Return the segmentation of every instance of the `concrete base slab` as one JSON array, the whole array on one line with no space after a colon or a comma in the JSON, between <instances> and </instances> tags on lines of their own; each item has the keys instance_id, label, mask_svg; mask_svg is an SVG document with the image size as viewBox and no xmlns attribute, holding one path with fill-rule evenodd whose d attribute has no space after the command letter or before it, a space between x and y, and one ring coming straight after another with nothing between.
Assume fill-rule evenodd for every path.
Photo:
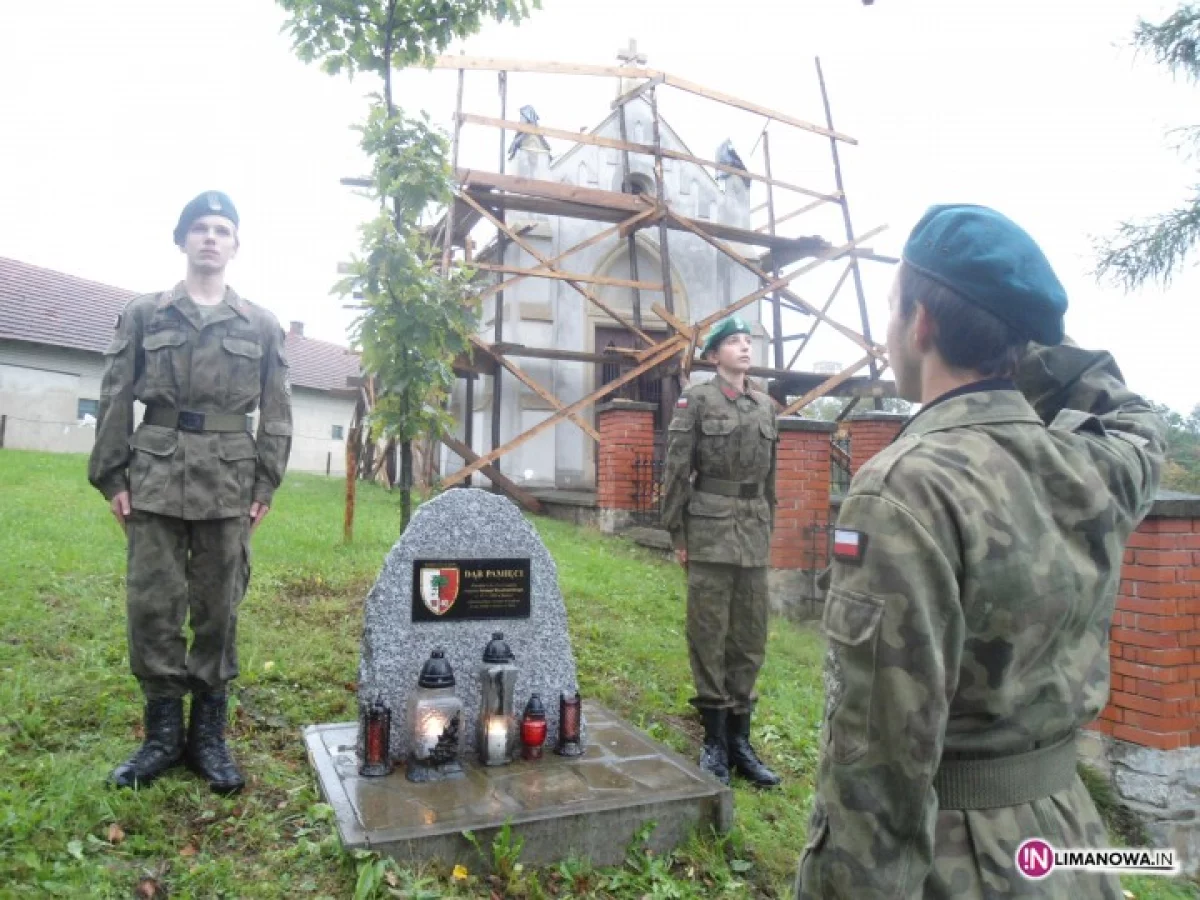
<instances>
[{"instance_id":1,"label":"concrete base slab","mask_svg":"<svg viewBox=\"0 0 1200 900\"><path fill-rule=\"evenodd\" d=\"M732 824L733 792L700 771L693 762L673 753L598 704L584 703L591 739L584 756L569 760L547 750L541 760L486 768L469 759L464 778L437 783L414 784L406 779L402 764L385 778L362 778L358 773L357 722L309 726L303 731L308 753L325 799L335 810L339 834L346 849L372 849L405 864L436 861L478 870L486 864L462 832L470 830L485 851L507 820L515 836L525 840L521 861L533 865L549 865L576 854L599 866L619 865L637 829L649 821L657 823L648 843L655 852L665 852L683 843L693 831L727 832Z\"/></svg>"}]
</instances>

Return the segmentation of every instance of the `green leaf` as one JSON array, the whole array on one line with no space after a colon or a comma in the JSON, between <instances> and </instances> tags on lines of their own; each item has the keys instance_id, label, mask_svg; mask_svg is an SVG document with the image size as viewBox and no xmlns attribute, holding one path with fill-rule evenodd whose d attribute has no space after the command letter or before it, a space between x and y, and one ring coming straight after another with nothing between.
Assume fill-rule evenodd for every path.
<instances>
[{"instance_id":1,"label":"green leaf","mask_svg":"<svg viewBox=\"0 0 1200 900\"><path fill-rule=\"evenodd\" d=\"M67 850L70 855L76 859L81 861L84 859L83 846L82 842L78 840L70 840L67 845Z\"/></svg>"}]
</instances>

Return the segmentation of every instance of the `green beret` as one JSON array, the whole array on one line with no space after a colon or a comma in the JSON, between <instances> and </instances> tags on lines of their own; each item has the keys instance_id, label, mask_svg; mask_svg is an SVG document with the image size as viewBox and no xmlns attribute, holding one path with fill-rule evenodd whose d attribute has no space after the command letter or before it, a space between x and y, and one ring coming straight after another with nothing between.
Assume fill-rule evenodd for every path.
<instances>
[{"instance_id":1,"label":"green beret","mask_svg":"<svg viewBox=\"0 0 1200 900\"><path fill-rule=\"evenodd\" d=\"M904 264L955 292L966 301L989 312L1012 328L1024 339L1031 339L1043 345L1057 345L1064 337L1063 318L1068 306L1067 295L1047 258L1032 237L1014 222L991 208L973 205L932 205L914 228L902 252Z\"/></svg>"},{"instance_id":2,"label":"green beret","mask_svg":"<svg viewBox=\"0 0 1200 900\"><path fill-rule=\"evenodd\" d=\"M239 225L238 213L232 201L227 194L219 191L206 191L197 196L186 205L181 213L173 234L176 245L182 246L189 228L195 220L207 215L220 215L232 221L235 227Z\"/></svg>"},{"instance_id":3,"label":"green beret","mask_svg":"<svg viewBox=\"0 0 1200 900\"><path fill-rule=\"evenodd\" d=\"M705 340L700 355L705 356L712 350L719 346L724 339L734 334L743 333L748 335L752 334L751 328L739 315L733 314L715 324Z\"/></svg>"}]
</instances>

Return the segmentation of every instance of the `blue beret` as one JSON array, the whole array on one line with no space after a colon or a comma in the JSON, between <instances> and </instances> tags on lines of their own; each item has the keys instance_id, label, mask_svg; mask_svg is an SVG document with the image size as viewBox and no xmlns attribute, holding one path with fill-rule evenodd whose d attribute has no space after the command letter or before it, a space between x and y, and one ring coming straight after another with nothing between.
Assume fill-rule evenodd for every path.
<instances>
[{"instance_id":1,"label":"blue beret","mask_svg":"<svg viewBox=\"0 0 1200 900\"><path fill-rule=\"evenodd\" d=\"M706 355L726 338L736 333L752 334L750 326L739 315L733 314L726 317L714 325L704 342L701 353L702 356Z\"/></svg>"},{"instance_id":2,"label":"blue beret","mask_svg":"<svg viewBox=\"0 0 1200 900\"><path fill-rule=\"evenodd\" d=\"M1023 339L1031 339L1043 345L1057 345L1064 337L1063 318L1068 306L1066 293L1046 256L1030 235L1014 222L991 208L973 205L940 205L931 207L913 229L902 253L904 264L952 290L968 302L987 311L1016 330Z\"/></svg>"},{"instance_id":3,"label":"blue beret","mask_svg":"<svg viewBox=\"0 0 1200 900\"><path fill-rule=\"evenodd\" d=\"M182 246L188 230L195 220L207 215L220 215L232 221L236 228L239 224L239 217L235 206L227 194L219 191L205 191L194 198L184 207L173 233L175 244Z\"/></svg>"}]
</instances>

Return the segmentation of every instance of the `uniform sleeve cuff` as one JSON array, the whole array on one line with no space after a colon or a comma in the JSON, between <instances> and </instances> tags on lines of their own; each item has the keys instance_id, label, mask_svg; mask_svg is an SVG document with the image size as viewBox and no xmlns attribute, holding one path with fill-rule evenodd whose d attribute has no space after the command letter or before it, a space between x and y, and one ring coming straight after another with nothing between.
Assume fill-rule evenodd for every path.
<instances>
[{"instance_id":1,"label":"uniform sleeve cuff","mask_svg":"<svg viewBox=\"0 0 1200 900\"><path fill-rule=\"evenodd\" d=\"M104 480L97 485L106 500L110 501L118 494L129 491L128 481L125 473L119 473Z\"/></svg>"},{"instance_id":2,"label":"uniform sleeve cuff","mask_svg":"<svg viewBox=\"0 0 1200 900\"><path fill-rule=\"evenodd\" d=\"M256 484L253 497L254 502L258 503L264 506L270 507L273 499L274 489L268 485L260 483Z\"/></svg>"},{"instance_id":3,"label":"uniform sleeve cuff","mask_svg":"<svg viewBox=\"0 0 1200 900\"><path fill-rule=\"evenodd\" d=\"M678 528L671 531L671 538L673 546L676 551L686 550L686 537L682 528Z\"/></svg>"}]
</instances>

